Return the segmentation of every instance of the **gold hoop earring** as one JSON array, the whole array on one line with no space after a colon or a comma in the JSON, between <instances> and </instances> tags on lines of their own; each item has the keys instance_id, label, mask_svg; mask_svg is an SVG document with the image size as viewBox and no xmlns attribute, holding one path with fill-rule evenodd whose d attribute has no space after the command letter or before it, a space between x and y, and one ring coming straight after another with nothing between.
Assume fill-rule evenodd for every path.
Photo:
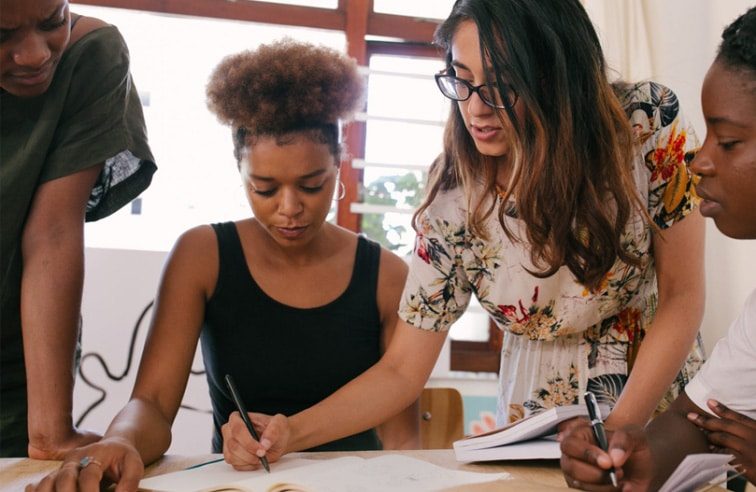
<instances>
[{"instance_id":1,"label":"gold hoop earring","mask_svg":"<svg viewBox=\"0 0 756 492\"><path fill-rule=\"evenodd\" d=\"M338 182L339 191L337 196L334 200L338 201L342 200L345 196L346 192L346 189L344 184L340 179Z\"/></svg>"}]
</instances>

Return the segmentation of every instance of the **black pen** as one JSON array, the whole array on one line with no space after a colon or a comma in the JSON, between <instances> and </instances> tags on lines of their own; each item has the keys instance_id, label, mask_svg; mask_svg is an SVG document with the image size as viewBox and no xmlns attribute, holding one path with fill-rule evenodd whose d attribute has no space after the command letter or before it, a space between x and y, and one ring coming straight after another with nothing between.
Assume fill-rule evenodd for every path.
<instances>
[{"instance_id":1,"label":"black pen","mask_svg":"<svg viewBox=\"0 0 756 492\"><path fill-rule=\"evenodd\" d=\"M251 422L249 419L246 409L236 388L231 375L227 374L225 378L226 383L231 393L233 399L243 421L252 437L259 442L260 439ZM260 462L267 472L270 473L270 467L267 458L263 456L264 457L259 457Z\"/></svg>"},{"instance_id":2,"label":"black pen","mask_svg":"<svg viewBox=\"0 0 756 492\"><path fill-rule=\"evenodd\" d=\"M594 394L591 392L586 392L584 395L584 399L586 404L594 436L598 444L603 451L608 451L608 443L603 422L601 418L601 412ZM611 470L609 474L612 484L615 488L618 487L618 483L615 471Z\"/></svg>"}]
</instances>

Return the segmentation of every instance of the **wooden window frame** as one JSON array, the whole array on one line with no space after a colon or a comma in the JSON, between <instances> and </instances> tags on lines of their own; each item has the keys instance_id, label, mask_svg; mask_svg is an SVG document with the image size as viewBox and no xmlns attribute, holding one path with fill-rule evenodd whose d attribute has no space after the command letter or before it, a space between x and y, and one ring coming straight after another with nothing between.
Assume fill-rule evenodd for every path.
<instances>
[{"instance_id":1,"label":"wooden window frame","mask_svg":"<svg viewBox=\"0 0 756 492\"><path fill-rule=\"evenodd\" d=\"M325 29L345 32L348 55L354 57L362 65L367 65L371 54L381 54L434 57L440 55L431 42L439 21L373 12L373 0L339 0L335 9L279 4L253 0L74 0L79 4L200 17ZM486 342L451 341L451 370L482 372L498 372L502 337L501 332L491 320L489 326L489 338ZM345 186L345 197L337 204L337 224L355 232L360 232L361 215L350 212L350 205L359 201L359 191L363 176L361 170L353 168L350 158L341 163L341 178ZM345 129L345 143L353 156L364 156L365 144L365 123L354 122ZM398 41L370 41L369 37L391 38Z\"/></svg>"}]
</instances>

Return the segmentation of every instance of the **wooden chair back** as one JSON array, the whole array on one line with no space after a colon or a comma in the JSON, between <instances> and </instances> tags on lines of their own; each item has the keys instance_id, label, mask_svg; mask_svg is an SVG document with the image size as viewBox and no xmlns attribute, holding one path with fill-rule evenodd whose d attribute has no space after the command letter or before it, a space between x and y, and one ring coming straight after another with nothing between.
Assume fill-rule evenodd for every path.
<instances>
[{"instance_id":1,"label":"wooden chair back","mask_svg":"<svg viewBox=\"0 0 756 492\"><path fill-rule=\"evenodd\" d=\"M454 441L462 438L464 434L463 403L461 395L457 389L451 388L425 388L421 394L420 403L420 433L421 445L423 449L442 449L451 448Z\"/></svg>"}]
</instances>

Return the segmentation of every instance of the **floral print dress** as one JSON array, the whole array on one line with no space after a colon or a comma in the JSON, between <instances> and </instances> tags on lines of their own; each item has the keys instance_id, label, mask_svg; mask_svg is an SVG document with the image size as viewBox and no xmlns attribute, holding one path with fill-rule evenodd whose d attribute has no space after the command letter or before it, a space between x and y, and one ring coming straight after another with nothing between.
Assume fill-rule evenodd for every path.
<instances>
[{"instance_id":1,"label":"floral print dress","mask_svg":"<svg viewBox=\"0 0 756 492\"><path fill-rule=\"evenodd\" d=\"M488 241L472 235L466 224L465 200L461 187L439 195L421 217L408 279L399 310L400 317L415 327L436 331L447 330L464 312L473 294L503 332L497 416L499 426L554 406L579 403L583 391L592 390L601 402L613 406L626 382L635 352L654 316L657 304L657 285L652 251L652 231L639 212L631 218L621 242L644 260L641 266L630 266L618 260L597 289L591 291L578 282L566 266L552 276L541 280L527 271L539 271L532 263L526 241L514 242L507 238L495 213L487 220ZM663 85L648 82L624 87L623 103L639 143L633 176L651 218L660 229L668 228L694 210L698 202L686 165L699 144L693 130L681 113L676 95ZM700 336L683 368L661 404L662 408L672 401L704 361ZM511 204L504 220L517 237L526 238L524 227Z\"/></svg>"}]
</instances>

